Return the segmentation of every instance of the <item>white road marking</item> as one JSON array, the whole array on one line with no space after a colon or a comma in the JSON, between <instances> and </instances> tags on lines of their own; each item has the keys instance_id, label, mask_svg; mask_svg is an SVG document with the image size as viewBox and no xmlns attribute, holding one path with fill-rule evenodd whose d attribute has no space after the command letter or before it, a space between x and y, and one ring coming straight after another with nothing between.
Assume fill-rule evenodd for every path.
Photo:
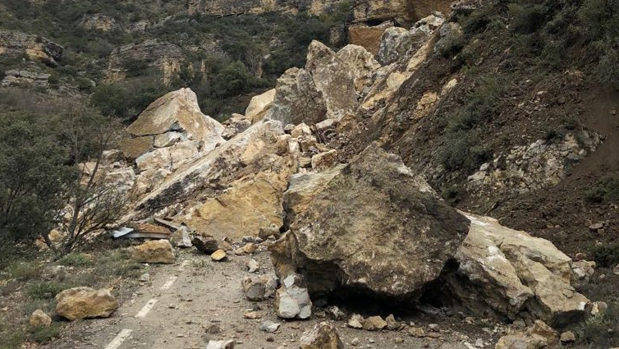
<instances>
[{"instance_id":1,"label":"white road marking","mask_svg":"<svg viewBox=\"0 0 619 349\"><path fill-rule=\"evenodd\" d=\"M124 329L104 348L107 349L115 349L119 348L126 339L131 335L133 331L130 329Z\"/></svg>"},{"instance_id":2,"label":"white road marking","mask_svg":"<svg viewBox=\"0 0 619 349\"><path fill-rule=\"evenodd\" d=\"M157 302L157 299L150 299L144 306L135 316L135 318L143 318L147 315Z\"/></svg>"},{"instance_id":3,"label":"white road marking","mask_svg":"<svg viewBox=\"0 0 619 349\"><path fill-rule=\"evenodd\" d=\"M164 291L169 289L174 283L177 279L179 277L175 276L171 276L166 282L160 289L160 291Z\"/></svg>"}]
</instances>

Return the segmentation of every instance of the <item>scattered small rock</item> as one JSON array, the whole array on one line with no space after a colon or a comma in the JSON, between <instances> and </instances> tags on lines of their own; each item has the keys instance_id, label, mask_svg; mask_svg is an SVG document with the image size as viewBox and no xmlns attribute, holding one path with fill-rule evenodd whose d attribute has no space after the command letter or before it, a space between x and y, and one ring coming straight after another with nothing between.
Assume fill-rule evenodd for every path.
<instances>
[{"instance_id":1,"label":"scattered small rock","mask_svg":"<svg viewBox=\"0 0 619 349\"><path fill-rule=\"evenodd\" d=\"M357 314L353 314L349 320L347 324L348 326L349 327L357 329L361 329L363 328L363 324L365 321L365 320L362 315Z\"/></svg>"},{"instance_id":2,"label":"scattered small rock","mask_svg":"<svg viewBox=\"0 0 619 349\"><path fill-rule=\"evenodd\" d=\"M326 322L322 322L317 325L311 330L304 333L300 340L300 349L343 349L344 347L335 327L332 323Z\"/></svg>"},{"instance_id":3,"label":"scattered small rock","mask_svg":"<svg viewBox=\"0 0 619 349\"><path fill-rule=\"evenodd\" d=\"M268 279L261 277L255 278L247 277L242 281L243 290L246 298L251 301L260 301L265 300L266 286Z\"/></svg>"},{"instance_id":4,"label":"scattered small rock","mask_svg":"<svg viewBox=\"0 0 619 349\"><path fill-rule=\"evenodd\" d=\"M227 255L225 251L221 249L219 249L211 254L210 256L213 261L222 261L226 259L227 257Z\"/></svg>"},{"instance_id":5,"label":"scattered small rock","mask_svg":"<svg viewBox=\"0 0 619 349\"><path fill-rule=\"evenodd\" d=\"M261 325L261 330L266 332L269 333L273 333L277 331L281 325L280 323L276 323L268 320L264 321L263 321Z\"/></svg>"},{"instance_id":6,"label":"scattered small rock","mask_svg":"<svg viewBox=\"0 0 619 349\"><path fill-rule=\"evenodd\" d=\"M387 329L391 330L392 331L396 331L400 329L401 327L400 323L397 322L393 314L390 314L385 320L387 324Z\"/></svg>"},{"instance_id":7,"label":"scattered small rock","mask_svg":"<svg viewBox=\"0 0 619 349\"><path fill-rule=\"evenodd\" d=\"M263 313L258 311L249 311L244 314L244 318L249 319L260 319L263 317Z\"/></svg>"},{"instance_id":8,"label":"scattered small rock","mask_svg":"<svg viewBox=\"0 0 619 349\"><path fill-rule=\"evenodd\" d=\"M218 341L210 340L207 345L206 349L234 349L235 340L224 340Z\"/></svg>"},{"instance_id":9,"label":"scattered small rock","mask_svg":"<svg viewBox=\"0 0 619 349\"><path fill-rule=\"evenodd\" d=\"M52 318L40 309L36 309L32 314L29 320L29 324L32 326L41 326L48 327L50 326L52 322Z\"/></svg>"},{"instance_id":10,"label":"scattered small rock","mask_svg":"<svg viewBox=\"0 0 619 349\"><path fill-rule=\"evenodd\" d=\"M374 316L367 318L363 323L363 329L369 331L376 331L381 330L387 327L387 322L384 320L379 316Z\"/></svg>"},{"instance_id":11,"label":"scattered small rock","mask_svg":"<svg viewBox=\"0 0 619 349\"><path fill-rule=\"evenodd\" d=\"M276 299L277 315L282 318L287 319L297 318L302 319L306 319L310 317L312 313L312 305L307 288L300 286L301 282L299 276L292 274L283 279L282 287L277 290L276 295Z\"/></svg>"},{"instance_id":12,"label":"scattered small rock","mask_svg":"<svg viewBox=\"0 0 619 349\"><path fill-rule=\"evenodd\" d=\"M253 273L257 272L259 270L260 266L258 262L254 259L253 258L249 260L247 264L248 272Z\"/></svg>"},{"instance_id":13,"label":"scattered small rock","mask_svg":"<svg viewBox=\"0 0 619 349\"><path fill-rule=\"evenodd\" d=\"M354 347L358 346L360 341L359 338L354 338L351 342L350 344L353 346L356 346Z\"/></svg>"},{"instance_id":14,"label":"scattered small rock","mask_svg":"<svg viewBox=\"0 0 619 349\"><path fill-rule=\"evenodd\" d=\"M570 331L565 331L567 332L563 332L560 336L560 341L565 344L572 343L576 341L576 338L574 333Z\"/></svg>"},{"instance_id":15,"label":"scattered small rock","mask_svg":"<svg viewBox=\"0 0 619 349\"><path fill-rule=\"evenodd\" d=\"M334 320L343 320L346 316L346 314L340 310L337 306L329 306L326 311L330 318Z\"/></svg>"},{"instance_id":16,"label":"scattered small rock","mask_svg":"<svg viewBox=\"0 0 619 349\"><path fill-rule=\"evenodd\" d=\"M422 338L426 337L426 334L424 329L420 327L410 327L408 330L408 334L413 337L418 338Z\"/></svg>"},{"instance_id":17,"label":"scattered small rock","mask_svg":"<svg viewBox=\"0 0 619 349\"><path fill-rule=\"evenodd\" d=\"M191 242L196 249L207 254L211 255L220 249L218 242L213 236L206 234L196 234L191 241Z\"/></svg>"},{"instance_id":18,"label":"scattered small rock","mask_svg":"<svg viewBox=\"0 0 619 349\"><path fill-rule=\"evenodd\" d=\"M149 273L145 273L143 274L139 277L139 281L143 283L149 282L150 280L150 275Z\"/></svg>"}]
</instances>

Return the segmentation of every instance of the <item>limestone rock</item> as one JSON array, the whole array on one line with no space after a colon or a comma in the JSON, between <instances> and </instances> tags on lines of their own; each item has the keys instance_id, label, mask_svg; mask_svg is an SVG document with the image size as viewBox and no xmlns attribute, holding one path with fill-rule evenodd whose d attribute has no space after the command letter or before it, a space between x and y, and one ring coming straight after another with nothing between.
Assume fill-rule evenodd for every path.
<instances>
[{"instance_id":1,"label":"limestone rock","mask_svg":"<svg viewBox=\"0 0 619 349\"><path fill-rule=\"evenodd\" d=\"M319 174L302 174L293 176L289 188L284 197L286 213L285 225L289 226L290 232L270 249L277 273L284 273L291 270L302 270L312 293L327 293L343 285L349 289L398 299L415 300L425 285L438 277L448 259L452 258L468 230L468 220L444 202L421 177L414 175L396 155L389 154L373 143L344 167L339 166Z\"/></svg>"},{"instance_id":2,"label":"limestone rock","mask_svg":"<svg viewBox=\"0 0 619 349\"><path fill-rule=\"evenodd\" d=\"M206 234L195 234L192 239L191 243L200 251L210 255L214 253L215 251L219 250L219 245L217 239L210 235Z\"/></svg>"},{"instance_id":3,"label":"limestone rock","mask_svg":"<svg viewBox=\"0 0 619 349\"><path fill-rule=\"evenodd\" d=\"M147 263L154 263L171 264L175 262L175 254L172 246L168 240L151 240L153 241L148 241L138 246L131 248L132 258L138 262Z\"/></svg>"},{"instance_id":4,"label":"limestone rock","mask_svg":"<svg viewBox=\"0 0 619 349\"><path fill-rule=\"evenodd\" d=\"M213 252L210 256L212 260L217 262L224 261L227 257L227 255L225 251L221 249L216 250L218 251Z\"/></svg>"},{"instance_id":5,"label":"limestone rock","mask_svg":"<svg viewBox=\"0 0 619 349\"><path fill-rule=\"evenodd\" d=\"M263 321L261 324L261 330L262 330L268 333L273 333L277 331L281 325L280 323L276 323L272 321L270 321L266 320L268 321Z\"/></svg>"},{"instance_id":6,"label":"limestone rock","mask_svg":"<svg viewBox=\"0 0 619 349\"><path fill-rule=\"evenodd\" d=\"M304 122L309 124L313 124L324 120L327 116L327 108L322 94L318 89L311 74L306 69L290 68L277 80L276 89L276 93L271 108L267 114L268 118L281 121L285 124L298 124Z\"/></svg>"},{"instance_id":7,"label":"limestone rock","mask_svg":"<svg viewBox=\"0 0 619 349\"><path fill-rule=\"evenodd\" d=\"M384 31L380 39L380 45L378 50L377 59L381 64L386 65L396 61L399 57L407 52L409 48L404 46L404 38L409 35L409 31L404 28L398 27L390 27Z\"/></svg>"},{"instance_id":8,"label":"limestone rock","mask_svg":"<svg viewBox=\"0 0 619 349\"><path fill-rule=\"evenodd\" d=\"M310 317L312 313L312 303L309 296L307 288L300 286L300 279L298 275L292 274L283 279L281 288L278 289L276 293L276 308L278 316L285 319L294 319L292 318L306 319Z\"/></svg>"},{"instance_id":9,"label":"limestone rock","mask_svg":"<svg viewBox=\"0 0 619 349\"><path fill-rule=\"evenodd\" d=\"M596 263L593 261L579 260L581 261L576 261L572 262L571 266L572 270L572 276L571 281L573 285L577 287L587 285L595 272Z\"/></svg>"},{"instance_id":10,"label":"limestone rock","mask_svg":"<svg viewBox=\"0 0 619 349\"><path fill-rule=\"evenodd\" d=\"M276 89L271 89L259 95L255 96L251 99L249 104L245 112L245 116L252 124L262 119L270 108L275 98Z\"/></svg>"},{"instance_id":11,"label":"limestone rock","mask_svg":"<svg viewBox=\"0 0 619 349\"><path fill-rule=\"evenodd\" d=\"M143 136L145 137L124 138L121 140L119 145L122 152L125 157L129 160L133 160L150 151L153 147L153 143L154 141L153 136Z\"/></svg>"},{"instance_id":12,"label":"limestone rock","mask_svg":"<svg viewBox=\"0 0 619 349\"><path fill-rule=\"evenodd\" d=\"M33 326L37 327L39 326L48 327L50 326L52 322L52 318L40 309L36 309L31 315L29 321L30 326Z\"/></svg>"},{"instance_id":13,"label":"limestone rock","mask_svg":"<svg viewBox=\"0 0 619 349\"><path fill-rule=\"evenodd\" d=\"M245 131L189 165L178 170L166 179L164 183L155 188L147 195L139 200L135 205L134 211L127 215L124 219L141 218L151 216L163 208L178 204L184 205L188 200L205 194L205 190L213 192L213 188L224 188L249 170L256 174L261 168L274 167L274 161L278 160L274 153L277 136L283 134L283 128L282 123L272 120L257 123ZM185 223L191 228L191 224ZM259 148L255 144L260 144Z\"/></svg>"},{"instance_id":14,"label":"limestone rock","mask_svg":"<svg viewBox=\"0 0 619 349\"><path fill-rule=\"evenodd\" d=\"M222 340L218 341L214 340L210 340L207 344L206 349L234 349L235 341L233 340Z\"/></svg>"},{"instance_id":15,"label":"limestone rock","mask_svg":"<svg viewBox=\"0 0 619 349\"><path fill-rule=\"evenodd\" d=\"M312 76L317 90L322 93L327 109L327 117L331 119L340 120L349 112L352 112L358 103L355 87L355 80L352 72L347 64L335 54L335 52L322 43L313 40L308 48L307 60L305 68Z\"/></svg>"},{"instance_id":16,"label":"limestone rock","mask_svg":"<svg viewBox=\"0 0 619 349\"><path fill-rule=\"evenodd\" d=\"M283 219L282 197L287 185L287 173L261 172L255 175L246 177L231 184L230 189L215 198L209 199L195 211L193 216L187 222L188 226L199 233L211 235L221 238L227 237L233 239L238 239L246 235L257 236L261 227L274 225L281 226Z\"/></svg>"},{"instance_id":17,"label":"limestone rock","mask_svg":"<svg viewBox=\"0 0 619 349\"><path fill-rule=\"evenodd\" d=\"M103 289L97 290L87 287L80 287L64 290L55 297L57 303L56 308L56 313L60 316L72 321L80 319L103 317L109 317L114 311L118 309L119 305L108 289Z\"/></svg>"},{"instance_id":18,"label":"limestone rock","mask_svg":"<svg viewBox=\"0 0 619 349\"><path fill-rule=\"evenodd\" d=\"M261 301L266 298L265 293L266 295L267 284L269 280L264 277L258 277L252 278L247 276L242 282L243 290L246 298L251 301Z\"/></svg>"},{"instance_id":19,"label":"limestone rock","mask_svg":"<svg viewBox=\"0 0 619 349\"><path fill-rule=\"evenodd\" d=\"M319 171L332 167L336 164L337 158L337 151L334 149L327 152L317 154L311 157L311 162L312 168Z\"/></svg>"},{"instance_id":20,"label":"limestone rock","mask_svg":"<svg viewBox=\"0 0 619 349\"><path fill-rule=\"evenodd\" d=\"M174 247L183 248L190 248L192 245L192 241L187 230L187 228L183 226L181 229L176 230L170 237L170 242Z\"/></svg>"},{"instance_id":21,"label":"limestone rock","mask_svg":"<svg viewBox=\"0 0 619 349\"><path fill-rule=\"evenodd\" d=\"M361 329L363 328L363 324L365 321L365 320L361 315L357 314L353 314L347 323L347 326L353 328L357 329Z\"/></svg>"},{"instance_id":22,"label":"limestone rock","mask_svg":"<svg viewBox=\"0 0 619 349\"><path fill-rule=\"evenodd\" d=\"M348 36L350 44L360 46L364 48L373 55L377 57L379 50L381 41L381 37L387 29L393 26L393 22L386 22L378 26L369 26L362 24L350 25L348 28Z\"/></svg>"},{"instance_id":23,"label":"limestone rock","mask_svg":"<svg viewBox=\"0 0 619 349\"><path fill-rule=\"evenodd\" d=\"M388 323L379 316L371 316L366 319L363 323L363 329L369 331L376 331L381 330L387 327Z\"/></svg>"},{"instance_id":24,"label":"limestone rock","mask_svg":"<svg viewBox=\"0 0 619 349\"><path fill-rule=\"evenodd\" d=\"M343 349L344 346L334 325L329 322L322 322L318 324L311 330L303 334L300 340L300 349Z\"/></svg>"},{"instance_id":25,"label":"limestone rock","mask_svg":"<svg viewBox=\"0 0 619 349\"><path fill-rule=\"evenodd\" d=\"M523 331L517 331L500 338L494 349L532 349L551 348L558 344L558 334L551 328L542 321L537 320L532 326Z\"/></svg>"},{"instance_id":26,"label":"limestone rock","mask_svg":"<svg viewBox=\"0 0 619 349\"><path fill-rule=\"evenodd\" d=\"M572 343L576 341L576 337L574 333L571 331L567 331L560 334L560 342L564 344L567 344Z\"/></svg>"},{"instance_id":27,"label":"limestone rock","mask_svg":"<svg viewBox=\"0 0 619 349\"><path fill-rule=\"evenodd\" d=\"M26 56L29 60L40 61L50 66L55 67L62 58L65 48L45 38L16 31L0 30L0 55L8 55L21 58Z\"/></svg>"},{"instance_id":28,"label":"limestone rock","mask_svg":"<svg viewBox=\"0 0 619 349\"><path fill-rule=\"evenodd\" d=\"M585 307L589 300L575 290L570 284L572 274L571 259L560 251L549 241L531 236L524 232L513 230L500 225L495 219L467 214L467 218L471 221L470 232L454 257L460 263L456 273L448 278L448 285L454 295L470 310L481 313L489 309L514 320L519 312L525 310L556 327L564 326L582 319L585 315Z\"/></svg>"},{"instance_id":29,"label":"limestone rock","mask_svg":"<svg viewBox=\"0 0 619 349\"><path fill-rule=\"evenodd\" d=\"M230 118L223 122L225 128L223 134L222 132L222 137L227 140L232 138L248 129L251 125L251 120L247 118L243 115L237 114L233 114Z\"/></svg>"},{"instance_id":30,"label":"limestone rock","mask_svg":"<svg viewBox=\"0 0 619 349\"><path fill-rule=\"evenodd\" d=\"M215 149L215 145L223 143L225 141L220 137L225 128L217 121L203 114L200 110L196 94L190 89L184 88L179 90L171 92L161 97L146 108L138 117L138 119L127 128L127 132L137 137L151 135L160 135L171 131L182 132L186 134L190 139L204 142L203 149Z\"/></svg>"},{"instance_id":31,"label":"limestone rock","mask_svg":"<svg viewBox=\"0 0 619 349\"><path fill-rule=\"evenodd\" d=\"M387 328L392 331L395 331L400 329L401 328L401 324L397 322L393 314L390 314L385 320L387 324Z\"/></svg>"},{"instance_id":32,"label":"limestone rock","mask_svg":"<svg viewBox=\"0 0 619 349\"><path fill-rule=\"evenodd\" d=\"M248 261L247 266L247 268L249 273L253 273L257 272L260 268L259 262L252 258Z\"/></svg>"},{"instance_id":33,"label":"limestone rock","mask_svg":"<svg viewBox=\"0 0 619 349\"><path fill-rule=\"evenodd\" d=\"M337 52L337 57L345 64L352 74L354 87L357 93L361 93L373 83L373 74L380 66L372 54L362 46L352 45L348 45Z\"/></svg>"}]
</instances>

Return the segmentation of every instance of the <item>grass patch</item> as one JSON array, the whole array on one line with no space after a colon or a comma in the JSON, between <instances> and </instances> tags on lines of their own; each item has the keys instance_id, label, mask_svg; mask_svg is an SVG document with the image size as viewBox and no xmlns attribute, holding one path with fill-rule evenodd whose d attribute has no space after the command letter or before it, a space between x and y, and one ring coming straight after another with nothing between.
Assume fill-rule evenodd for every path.
<instances>
[{"instance_id":1,"label":"grass patch","mask_svg":"<svg viewBox=\"0 0 619 349\"><path fill-rule=\"evenodd\" d=\"M65 266L84 267L93 265L93 261L92 256L86 254L78 253L71 253L64 256L58 260L58 264Z\"/></svg>"},{"instance_id":2,"label":"grass patch","mask_svg":"<svg viewBox=\"0 0 619 349\"><path fill-rule=\"evenodd\" d=\"M10 264L6 269L6 271L9 276L9 278L13 278L21 281L25 281L36 278L40 275L41 268L39 263L35 261L20 261Z\"/></svg>"},{"instance_id":3,"label":"grass patch","mask_svg":"<svg viewBox=\"0 0 619 349\"><path fill-rule=\"evenodd\" d=\"M43 300L48 299L52 299L61 292L66 289L71 288L71 286L62 283L54 282L36 282L27 287L27 294L30 298L35 299Z\"/></svg>"},{"instance_id":4,"label":"grass patch","mask_svg":"<svg viewBox=\"0 0 619 349\"><path fill-rule=\"evenodd\" d=\"M619 175L615 175L601 179L595 186L585 192L585 198L588 202L595 203L599 203L610 202L614 201L619 200Z\"/></svg>"},{"instance_id":5,"label":"grass patch","mask_svg":"<svg viewBox=\"0 0 619 349\"><path fill-rule=\"evenodd\" d=\"M36 342L40 344L44 344L49 342L58 337L62 328L61 324L57 323L53 323L48 327L44 326L40 326L34 327L29 330L28 336L29 340Z\"/></svg>"},{"instance_id":6,"label":"grass patch","mask_svg":"<svg viewBox=\"0 0 619 349\"><path fill-rule=\"evenodd\" d=\"M587 345L597 348L609 348L618 343L619 339L619 304L611 303L608 308L604 313L586 320L577 331L578 335L579 343Z\"/></svg>"}]
</instances>

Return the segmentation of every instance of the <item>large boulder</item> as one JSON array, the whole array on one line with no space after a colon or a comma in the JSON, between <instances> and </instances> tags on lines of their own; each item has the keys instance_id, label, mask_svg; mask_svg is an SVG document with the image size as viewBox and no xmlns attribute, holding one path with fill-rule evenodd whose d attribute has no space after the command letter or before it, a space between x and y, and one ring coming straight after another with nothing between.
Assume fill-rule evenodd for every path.
<instances>
[{"instance_id":1,"label":"large boulder","mask_svg":"<svg viewBox=\"0 0 619 349\"><path fill-rule=\"evenodd\" d=\"M324 120L327 116L327 108L322 93L318 90L311 74L306 69L292 68L286 71L277 81L275 90L276 90L275 96L271 107L267 115L268 118L281 121L285 124L297 124L302 123L313 124Z\"/></svg>"},{"instance_id":2,"label":"large boulder","mask_svg":"<svg viewBox=\"0 0 619 349\"><path fill-rule=\"evenodd\" d=\"M136 203L134 211L124 217L124 220L145 218L175 204L188 205L193 199L219 192L234 181L248 174L260 172L262 168L278 168L275 162L281 157L274 155L278 136L284 133L281 122L273 120L264 120L259 122L219 147L188 165L179 169L169 176L165 181Z\"/></svg>"},{"instance_id":3,"label":"large boulder","mask_svg":"<svg viewBox=\"0 0 619 349\"><path fill-rule=\"evenodd\" d=\"M554 327L561 327L582 319L586 314L585 308L589 300L574 289L570 284L572 276L571 259L559 250L549 241L531 236L525 232L513 230L500 225L495 219L468 214L467 218L471 221L470 231L455 256L458 266L457 271L447 277L447 284L454 298L459 299L463 305L474 312L482 314L493 311L498 315L515 320L520 312L527 311L535 317L545 321Z\"/></svg>"},{"instance_id":4,"label":"large boulder","mask_svg":"<svg viewBox=\"0 0 619 349\"><path fill-rule=\"evenodd\" d=\"M280 277L295 271L304 274L310 292L316 294L328 293L340 287L399 300L415 300L427 284L437 279L447 261L454 256L468 229L468 220L444 202L420 176L414 175L398 156L389 153L372 144L352 160L349 165L336 167L323 174L304 174L293 176L290 186L284 197L284 204L289 232L271 248L275 267Z\"/></svg>"},{"instance_id":5,"label":"large boulder","mask_svg":"<svg viewBox=\"0 0 619 349\"><path fill-rule=\"evenodd\" d=\"M56 313L60 316L72 321L75 320L88 318L109 317L114 311L118 309L119 305L117 301L108 289L103 289L97 290L87 287L79 287L65 290L55 296L57 304L56 307Z\"/></svg>"},{"instance_id":6,"label":"large boulder","mask_svg":"<svg viewBox=\"0 0 619 349\"><path fill-rule=\"evenodd\" d=\"M127 128L127 132L132 135L137 137L162 135L168 132L180 132L186 135L189 139L203 142L203 149L213 149L218 143L222 143L225 141L220 137L225 128L217 121L203 114L200 110L196 95L190 88L183 88L179 90L171 92L161 97L149 105L138 117L138 119Z\"/></svg>"},{"instance_id":7,"label":"large boulder","mask_svg":"<svg viewBox=\"0 0 619 349\"><path fill-rule=\"evenodd\" d=\"M206 234L221 238L227 237L234 240L250 235L257 236L261 227L268 227L272 225L281 226L283 222L283 214L282 199L288 183L288 173L276 173L268 171L246 177L232 183L229 190L214 198L207 199L205 203L197 208L186 222L191 229L202 234Z\"/></svg>"},{"instance_id":8,"label":"large boulder","mask_svg":"<svg viewBox=\"0 0 619 349\"><path fill-rule=\"evenodd\" d=\"M361 46L353 45L348 45L337 52L337 58L345 64L352 74L354 87L357 93L363 93L365 89L371 85L373 81L373 75L376 70L380 68L379 64L371 53Z\"/></svg>"},{"instance_id":9,"label":"large boulder","mask_svg":"<svg viewBox=\"0 0 619 349\"><path fill-rule=\"evenodd\" d=\"M364 24L356 24L348 26L348 39L351 44L360 46L365 48L367 51L376 56L378 54L382 35L387 29L393 26L393 22L386 22L376 26L368 26Z\"/></svg>"}]
</instances>

